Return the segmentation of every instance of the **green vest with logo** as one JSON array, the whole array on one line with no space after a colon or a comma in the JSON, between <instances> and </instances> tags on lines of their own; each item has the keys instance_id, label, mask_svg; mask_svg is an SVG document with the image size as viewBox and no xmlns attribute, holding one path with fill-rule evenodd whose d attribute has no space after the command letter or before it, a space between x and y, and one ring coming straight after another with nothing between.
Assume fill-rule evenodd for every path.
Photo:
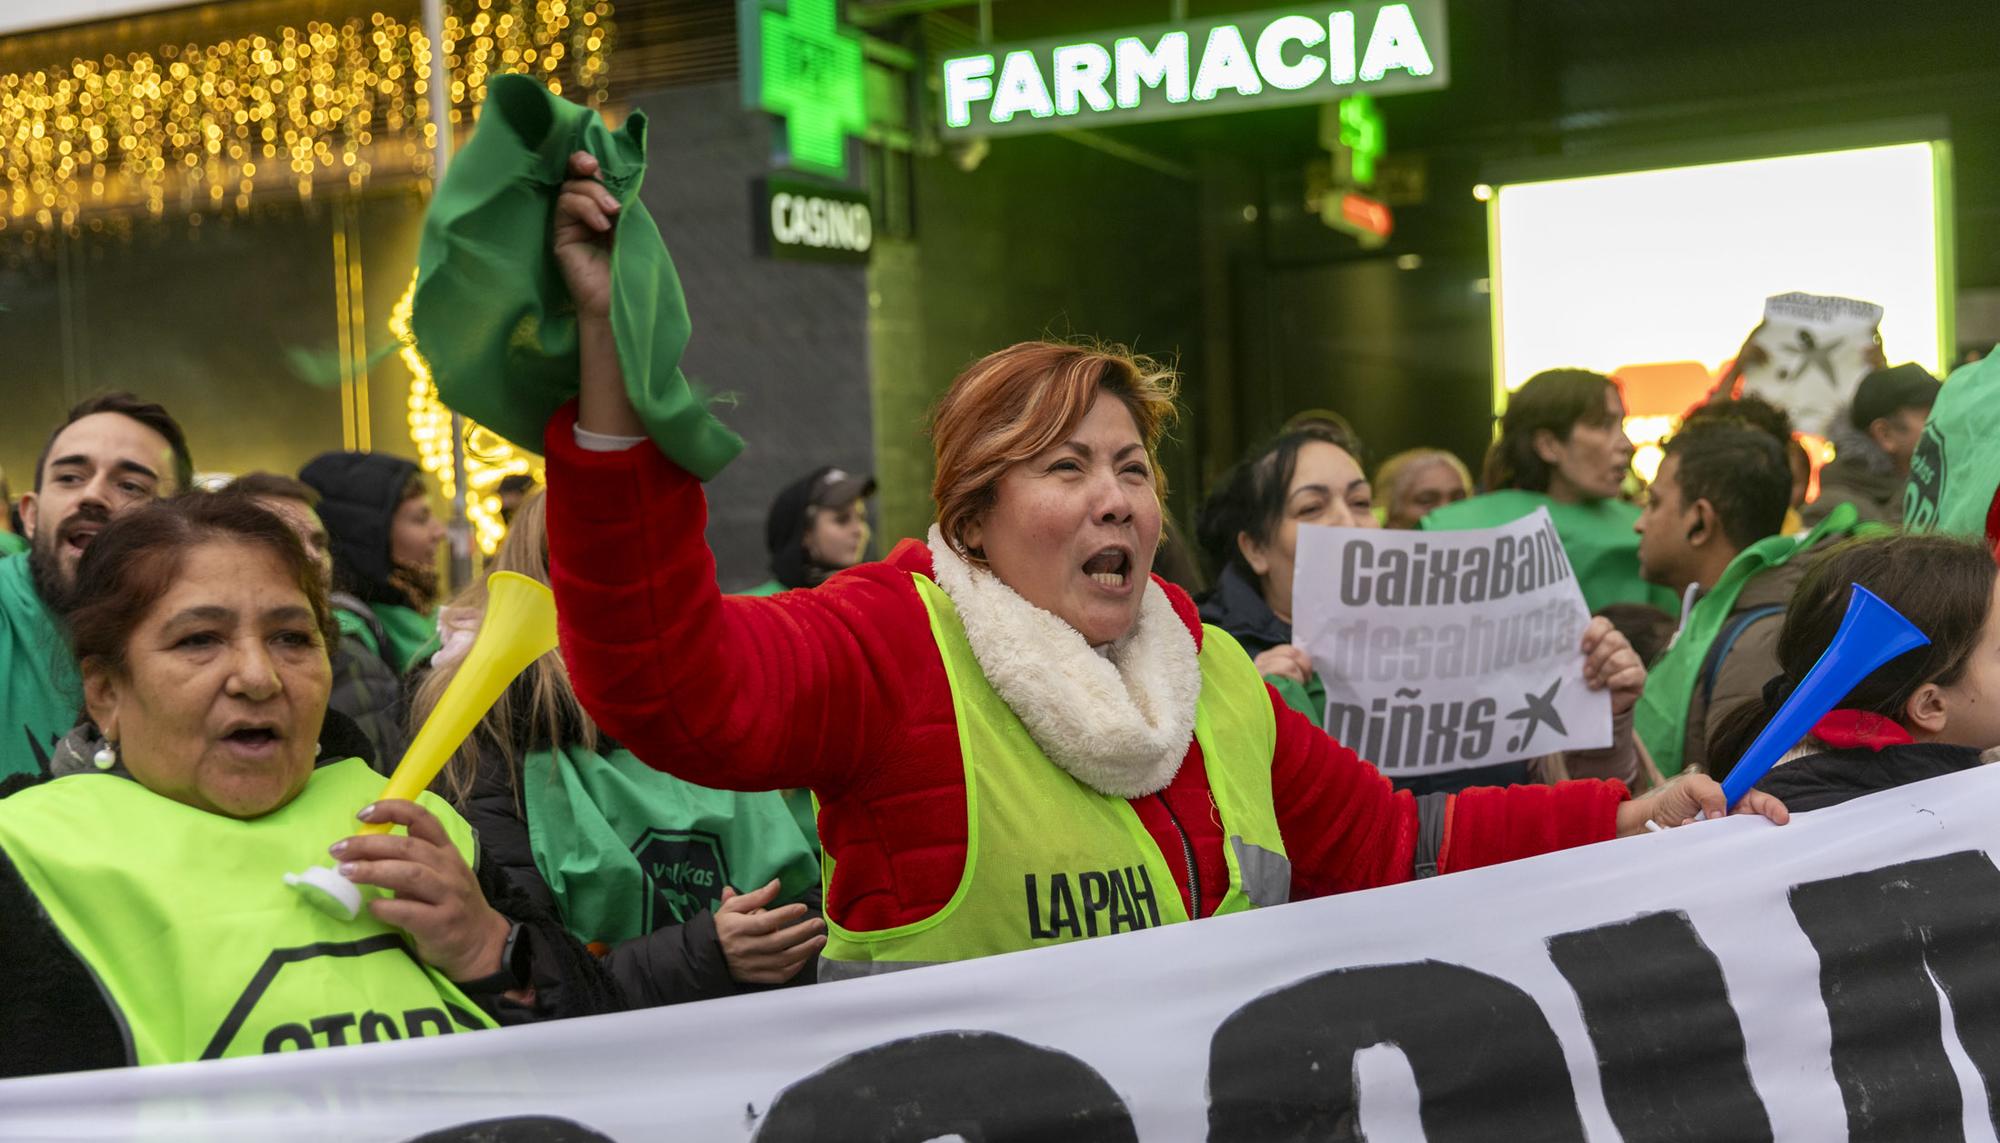
<instances>
[{"instance_id":1,"label":"green vest with logo","mask_svg":"<svg viewBox=\"0 0 2000 1143\"><path fill-rule=\"evenodd\" d=\"M817 847L810 822L802 824L782 792L730 792L699 786L651 768L623 748L600 753L574 747L529 752L522 763L521 792L533 856L569 930L581 940L611 943L634 938L718 907L725 884L748 893L777 878L782 882L776 904L798 900L819 882Z\"/></svg>"},{"instance_id":2,"label":"green vest with logo","mask_svg":"<svg viewBox=\"0 0 2000 1143\"><path fill-rule=\"evenodd\" d=\"M354 921L336 920L282 881L283 874L328 861L326 846L356 831L355 810L380 794L382 778L356 758L320 767L293 801L260 819L242 821L182 805L119 776L78 773L0 800L0 846L76 956L88 966L123 1025L132 1063L155 1064L261 1054L458 1032L494 1026L489 1017L440 972L418 961L405 934L364 912ZM421 796L470 863L475 848L469 825L438 798Z\"/></svg>"},{"instance_id":3,"label":"green vest with logo","mask_svg":"<svg viewBox=\"0 0 2000 1143\"><path fill-rule=\"evenodd\" d=\"M934 915L884 931L851 931L830 920L819 973L822 981L1033 948L1189 920L1171 868L1127 799L1092 791L1049 760L983 674L950 597L927 577L914 576L951 687L964 773L968 835L964 869L954 895ZM1289 897L1291 875L1273 801L1270 775L1276 737L1275 715L1265 684L1240 646L1219 629L1207 627L1200 656L1202 685L1195 730L1224 837L1229 884L1215 915L1282 903ZM825 865L829 885L835 873L830 856Z\"/></svg>"},{"instance_id":4,"label":"green vest with logo","mask_svg":"<svg viewBox=\"0 0 2000 1143\"><path fill-rule=\"evenodd\" d=\"M1805 537L1770 536L1739 552L1710 591L1699 598L1686 618L1672 646L1651 666L1634 718L1634 728L1663 777L1673 777L1684 768L1687 726L1694 694L1711 650L1734 609L1739 596L1753 576L1785 564L1828 537L1850 533L1856 529L1858 513L1852 504L1840 504Z\"/></svg>"}]
</instances>

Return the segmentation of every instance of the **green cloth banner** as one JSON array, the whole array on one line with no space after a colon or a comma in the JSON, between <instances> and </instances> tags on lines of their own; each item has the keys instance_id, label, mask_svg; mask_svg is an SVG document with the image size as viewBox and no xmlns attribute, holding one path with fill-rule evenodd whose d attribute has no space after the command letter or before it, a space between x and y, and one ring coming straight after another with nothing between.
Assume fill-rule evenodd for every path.
<instances>
[{"instance_id":1,"label":"green cloth banner","mask_svg":"<svg viewBox=\"0 0 2000 1143\"><path fill-rule=\"evenodd\" d=\"M680 284L657 227L638 196L646 168L645 115L635 110L616 133L608 129L596 111L562 99L528 76L504 75L491 79L477 130L453 159L425 218L411 328L445 405L537 454L551 414L578 392L578 325L574 305L549 242L556 201L573 151L588 151L601 163L601 179L620 203L611 258L611 320L627 390L648 433L669 457L702 480L710 479L741 451L742 441L715 418L678 368L691 326Z\"/></svg>"},{"instance_id":2,"label":"green cloth banner","mask_svg":"<svg viewBox=\"0 0 2000 1143\"><path fill-rule=\"evenodd\" d=\"M1905 526L1912 530L1934 530L1975 537L1983 535L2000 545L2000 350L1979 361L1956 369L1947 379L1932 410L1911 464L1911 477L1905 493Z\"/></svg>"},{"instance_id":3,"label":"green cloth banner","mask_svg":"<svg viewBox=\"0 0 2000 1143\"><path fill-rule=\"evenodd\" d=\"M521 787L535 863L559 905L566 926L581 940L617 943L719 906L724 885L749 893L776 877L783 881L775 905L800 899L819 881L817 842L780 792L738 792L709 789L652 769L623 748L601 754L573 747L531 752L524 759Z\"/></svg>"}]
</instances>

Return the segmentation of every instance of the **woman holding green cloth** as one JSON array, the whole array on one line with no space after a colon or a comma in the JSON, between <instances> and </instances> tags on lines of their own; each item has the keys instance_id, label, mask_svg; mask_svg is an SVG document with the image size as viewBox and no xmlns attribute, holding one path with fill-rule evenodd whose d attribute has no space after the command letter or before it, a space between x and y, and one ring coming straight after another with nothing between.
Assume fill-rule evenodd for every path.
<instances>
[{"instance_id":1,"label":"woman holding green cloth","mask_svg":"<svg viewBox=\"0 0 2000 1143\"><path fill-rule=\"evenodd\" d=\"M263 1054L451 1033L624 1007L616 985L554 921L508 893L497 873L478 861L470 827L439 799L373 802L382 779L358 758L315 764L330 684L331 611L317 571L289 526L245 497L196 494L135 509L108 524L81 560L67 623L83 680L88 726L104 741L89 771L53 779L0 802L0 953L13 982L0 1014L0 1076ZM343 874L368 892L367 908L354 921L332 917L285 883L284 873L313 863L329 847ZM358 819L403 827L390 835L352 836Z\"/></svg>"},{"instance_id":2,"label":"woman holding green cloth","mask_svg":"<svg viewBox=\"0 0 2000 1143\"><path fill-rule=\"evenodd\" d=\"M1639 507L1618 498L1635 452L1622 427L1625 411L1620 390L1610 377L1580 369L1556 369L1537 374L1510 396L1498 439L1489 449L1481 479L1486 493L1433 510L1420 521L1425 530L1461 530L1509 524L1543 506L1548 509L1591 612L1621 602L1647 603L1677 615L1680 601L1668 590L1647 584L1640 576L1634 525Z\"/></svg>"},{"instance_id":3,"label":"woman holding green cloth","mask_svg":"<svg viewBox=\"0 0 2000 1143\"><path fill-rule=\"evenodd\" d=\"M575 697L559 653L550 652L523 674L489 713L445 774L450 796L517 889L563 919L573 936L592 944L635 1008L731 995L752 987L812 982L817 951L824 943L816 834L809 807L797 814L780 792L739 793L698 786L652 768L603 735ZM454 676L486 600L482 584L461 595L442 612L447 637L431 671L414 692L413 713L421 722ZM491 567L549 582L546 501L538 492L523 503Z\"/></svg>"}]
</instances>

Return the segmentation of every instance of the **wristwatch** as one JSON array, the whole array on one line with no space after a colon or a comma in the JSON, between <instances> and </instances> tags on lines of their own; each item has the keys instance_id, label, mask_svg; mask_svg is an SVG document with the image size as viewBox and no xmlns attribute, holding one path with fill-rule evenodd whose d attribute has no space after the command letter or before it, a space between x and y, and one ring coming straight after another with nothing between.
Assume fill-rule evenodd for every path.
<instances>
[{"instance_id":1,"label":"wristwatch","mask_svg":"<svg viewBox=\"0 0 2000 1143\"><path fill-rule=\"evenodd\" d=\"M466 991L501 992L529 988L532 982L531 963L532 958L531 941L527 936L525 923L518 921L512 921L501 950L499 970L487 976L457 983Z\"/></svg>"}]
</instances>

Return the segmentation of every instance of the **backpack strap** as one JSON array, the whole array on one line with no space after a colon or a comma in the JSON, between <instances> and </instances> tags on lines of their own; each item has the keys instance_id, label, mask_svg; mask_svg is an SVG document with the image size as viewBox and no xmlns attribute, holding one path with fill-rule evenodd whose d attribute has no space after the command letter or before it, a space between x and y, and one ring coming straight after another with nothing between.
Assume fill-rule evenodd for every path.
<instances>
[{"instance_id":1,"label":"backpack strap","mask_svg":"<svg viewBox=\"0 0 2000 1143\"><path fill-rule=\"evenodd\" d=\"M1765 618L1784 613L1787 605L1774 603L1749 608L1732 615L1711 644L1700 671L1699 682L1703 705L1707 706L1712 701L1712 693L1722 664L1738 639L1748 627Z\"/></svg>"}]
</instances>

